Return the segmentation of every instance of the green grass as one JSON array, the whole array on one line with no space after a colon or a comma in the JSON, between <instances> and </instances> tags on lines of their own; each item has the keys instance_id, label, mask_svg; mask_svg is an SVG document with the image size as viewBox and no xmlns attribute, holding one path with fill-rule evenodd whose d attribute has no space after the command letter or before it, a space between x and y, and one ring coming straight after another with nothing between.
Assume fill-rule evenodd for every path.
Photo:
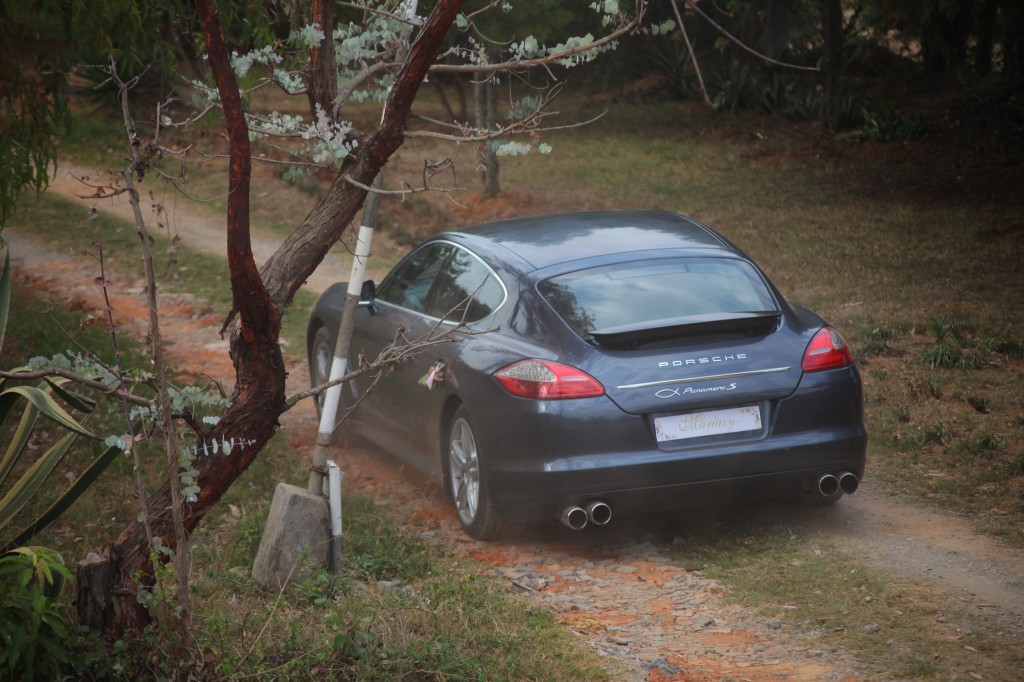
<instances>
[{"instance_id":1,"label":"green grass","mask_svg":"<svg viewBox=\"0 0 1024 682\"><path fill-rule=\"evenodd\" d=\"M510 680L529 679L559 680L608 679L608 673L594 657L579 650L550 614L513 601L504 586L391 521L386 511L358 493L346 498L346 573L334 577L320 571L308 582L280 595L258 589L247 576L267 507L250 503L237 519L230 514L218 515L195 539L197 563L209 566L192 583L200 647L218 652L216 671L223 674L271 674L278 679L339 678L357 680L424 679ZM227 550L239 568L224 571L215 555L224 550L221 536L233 535L241 540Z\"/></svg>"},{"instance_id":2,"label":"green grass","mask_svg":"<svg viewBox=\"0 0 1024 682\"><path fill-rule=\"evenodd\" d=\"M502 585L420 538L413 530L400 528L382 508L365 495L346 496L345 573L335 577L319 571L311 581L282 594L261 590L249 577L276 481L301 479L307 472L281 432L232 487L191 538L194 571L191 577L194 650L207 654L201 677L262 675L278 679L302 680L329 676L350 680L431 679L490 679L603 680L609 675L597 658L580 650L549 614L514 601ZM59 548L69 566L112 539L136 513L132 460L121 457L58 522L34 539L35 543ZM141 679L157 678L183 671L176 635L168 622L159 622L145 634L104 647L95 637L82 635L76 641L77 653L91 661L89 671L95 675ZM15 287L3 366L19 365L25 353L52 355L67 346L60 328L38 311L45 303L24 287ZM162 456L141 443L147 481L155 485L162 476ZM78 341L101 352L110 343L104 327L95 325L80 332ZM100 409L100 420L90 425L100 433L122 431L117 409L108 414ZM52 312L62 329L78 330L83 312L58 308ZM124 338L126 363L143 363L137 346ZM73 456L54 476L61 478L77 465ZM71 611L70 594L65 594L62 608Z\"/></svg>"},{"instance_id":3,"label":"green grass","mask_svg":"<svg viewBox=\"0 0 1024 682\"><path fill-rule=\"evenodd\" d=\"M452 553L420 538L413 529L399 527L387 511L367 496L353 492L345 497L345 571L336 577L320 571L309 581L281 594L260 589L248 578L267 514L275 479L293 479L305 473L282 436L277 438L234 486L192 539L197 570L192 582L198 643L202 649L217 652L216 671L222 674L271 674L278 679L336 678L357 680L424 679L542 679L549 680L608 679L608 673L595 658L581 651L549 614L514 601L504 587Z\"/></svg>"}]
</instances>

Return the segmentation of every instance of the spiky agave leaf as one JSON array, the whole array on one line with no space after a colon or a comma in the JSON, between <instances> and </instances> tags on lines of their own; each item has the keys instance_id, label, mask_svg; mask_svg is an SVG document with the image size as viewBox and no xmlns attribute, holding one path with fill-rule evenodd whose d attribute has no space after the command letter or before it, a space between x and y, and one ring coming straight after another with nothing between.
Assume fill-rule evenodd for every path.
<instances>
[{"instance_id":1,"label":"spiky agave leaf","mask_svg":"<svg viewBox=\"0 0 1024 682\"><path fill-rule=\"evenodd\" d=\"M25 447L38 418L39 410L29 402L24 411L18 427L15 431L0 463L0 487L3 485ZM8 414L3 414L0 418L0 428L1 428ZM9 412L9 409L4 411Z\"/></svg>"},{"instance_id":2,"label":"spiky agave leaf","mask_svg":"<svg viewBox=\"0 0 1024 682\"><path fill-rule=\"evenodd\" d=\"M95 439L97 437L78 422L69 414L50 396L49 392L38 387L26 386L15 386L0 393L0 414L5 414L10 408L10 404L22 397L27 400L40 411L40 413L66 429L80 435Z\"/></svg>"},{"instance_id":3,"label":"spiky agave leaf","mask_svg":"<svg viewBox=\"0 0 1024 682\"><path fill-rule=\"evenodd\" d=\"M4 548L0 549L0 555L14 547L21 545L43 530L60 516L80 497L117 457L121 453L121 449L115 446L108 448L88 466L70 486L51 504L49 508L20 531Z\"/></svg>"},{"instance_id":4,"label":"spiky agave leaf","mask_svg":"<svg viewBox=\"0 0 1024 682\"><path fill-rule=\"evenodd\" d=\"M95 409L97 404L96 401L89 397L65 387L65 384L72 383L71 380L59 377L49 377L44 380L57 394L64 402L74 409L87 414L91 414Z\"/></svg>"},{"instance_id":5,"label":"spiky agave leaf","mask_svg":"<svg viewBox=\"0 0 1024 682\"><path fill-rule=\"evenodd\" d=\"M10 272L10 253L9 248L6 254L3 272L0 276L0 349L2 349L9 312L11 291Z\"/></svg>"},{"instance_id":6,"label":"spiky agave leaf","mask_svg":"<svg viewBox=\"0 0 1024 682\"><path fill-rule=\"evenodd\" d=\"M5 483L17 461L25 453L29 438L40 416L45 416L69 432L35 461L7 491L0 501L0 529L5 528L30 501L38 496L48 478L80 435L93 439L97 438L53 399L49 390L59 390L62 396L67 391L44 381L39 387L27 386L16 386L0 392L0 426L20 401L26 402L20 422L5 450L3 458L0 462L0 485ZM44 514L19 535L18 539L27 539L66 509L110 462L109 453L104 453Z\"/></svg>"},{"instance_id":7,"label":"spiky agave leaf","mask_svg":"<svg viewBox=\"0 0 1024 682\"><path fill-rule=\"evenodd\" d=\"M48 450L17 480L4 497L0 499L0 529L6 527L22 508L39 493L47 478L65 455L78 437L78 433L69 433L62 438Z\"/></svg>"}]
</instances>

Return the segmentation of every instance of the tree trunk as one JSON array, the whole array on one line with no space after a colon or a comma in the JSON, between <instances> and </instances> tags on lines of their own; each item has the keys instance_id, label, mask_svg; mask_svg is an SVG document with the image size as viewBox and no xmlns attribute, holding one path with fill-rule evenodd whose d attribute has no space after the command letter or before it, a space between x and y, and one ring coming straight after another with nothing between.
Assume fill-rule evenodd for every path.
<instances>
[{"instance_id":1,"label":"tree trunk","mask_svg":"<svg viewBox=\"0 0 1024 682\"><path fill-rule=\"evenodd\" d=\"M487 178L485 190L485 195L492 198L501 192L499 180L500 165L496 154L492 146L488 145L488 152L486 160ZM496 86L493 78L488 78L485 88L486 98L486 129L491 130L497 130L497 122Z\"/></svg>"},{"instance_id":2,"label":"tree trunk","mask_svg":"<svg viewBox=\"0 0 1024 682\"><path fill-rule=\"evenodd\" d=\"M496 126L496 93L493 78L483 72L479 72L474 82L475 124L477 128L485 130L493 130ZM491 141L482 144L481 159L485 196L490 197L495 196L501 192L499 181L500 166Z\"/></svg>"},{"instance_id":3,"label":"tree trunk","mask_svg":"<svg viewBox=\"0 0 1024 682\"><path fill-rule=\"evenodd\" d=\"M445 77L438 75L433 78L432 81L435 90L440 98L443 109L444 108L450 122L460 122L446 94L444 83Z\"/></svg>"},{"instance_id":4,"label":"tree trunk","mask_svg":"<svg viewBox=\"0 0 1024 682\"><path fill-rule=\"evenodd\" d=\"M463 80L460 74L453 74L452 81L457 94L459 103L458 116L458 120L462 122L467 122L469 118L467 98Z\"/></svg>"},{"instance_id":5,"label":"tree trunk","mask_svg":"<svg viewBox=\"0 0 1024 682\"><path fill-rule=\"evenodd\" d=\"M934 6L929 9L923 18L921 37L922 58L926 74L943 74L961 66L966 62L967 41L971 27L971 3L967 0L955 0L954 2Z\"/></svg>"},{"instance_id":6,"label":"tree trunk","mask_svg":"<svg viewBox=\"0 0 1024 682\"><path fill-rule=\"evenodd\" d=\"M307 95L311 111L315 112L317 105L335 121L338 115L338 110L334 103L337 93L337 74L335 62L335 47L331 34L334 24L334 0L312 0L311 15L312 19L326 35L327 39L318 46L311 48L310 71L308 75Z\"/></svg>"},{"instance_id":7,"label":"tree trunk","mask_svg":"<svg viewBox=\"0 0 1024 682\"><path fill-rule=\"evenodd\" d=\"M280 318L294 294L357 215L366 191L352 186L343 178L347 174L367 187L403 140L411 105L462 4L462 0L440 0L417 36L395 81L379 128L365 141L353 162L341 171L327 194L259 272L253 259L249 234L249 198L250 148L238 90L220 28L219 17L210 0L195 1L208 46L210 65L221 97L230 140L229 194L227 218L227 251L234 303L239 322L231 338L230 353L237 376L231 406L206 441L235 443L229 454L198 455L194 467L199 471L197 499L185 509L184 526L189 535L233 482L246 470L275 431L285 406L285 367L279 343ZM83 623L114 638L126 630L141 630L151 619L136 597L140 589L153 585L154 572L144 528L135 521L125 529L117 540L78 566L78 612ZM147 516L155 534L173 549L175 541L169 514L170 492L166 484L149 497Z\"/></svg>"},{"instance_id":8,"label":"tree trunk","mask_svg":"<svg viewBox=\"0 0 1024 682\"><path fill-rule=\"evenodd\" d=\"M975 73L983 77L991 74L993 66L993 58L995 27L997 12L997 0L982 0L977 7Z\"/></svg>"},{"instance_id":9,"label":"tree trunk","mask_svg":"<svg viewBox=\"0 0 1024 682\"><path fill-rule=\"evenodd\" d=\"M1011 81L1018 81L1024 78L1024 4L1017 0L1005 0L1001 5L1001 9L1003 29L1002 34L1003 56L1003 74Z\"/></svg>"},{"instance_id":10,"label":"tree trunk","mask_svg":"<svg viewBox=\"0 0 1024 682\"><path fill-rule=\"evenodd\" d=\"M825 49L825 107L822 113L823 124L827 130L834 132L839 128L838 104L840 83L843 67L843 60L842 53L844 36L842 22L843 18L841 0L821 0L822 30Z\"/></svg>"}]
</instances>

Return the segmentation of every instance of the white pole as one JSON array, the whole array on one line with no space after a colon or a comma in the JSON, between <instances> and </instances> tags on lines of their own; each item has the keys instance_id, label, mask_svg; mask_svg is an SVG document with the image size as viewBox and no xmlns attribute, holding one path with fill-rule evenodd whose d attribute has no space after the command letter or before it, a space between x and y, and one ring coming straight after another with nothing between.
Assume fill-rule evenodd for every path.
<instances>
[{"instance_id":1,"label":"white pole","mask_svg":"<svg viewBox=\"0 0 1024 682\"><path fill-rule=\"evenodd\" d=\"M344 314L349 314L347 302L352 296L358 303L368 261L374 228L365 224L360 227L355 248L353 266L347 289ZM340 402L342 384L327 388L318 431L318 443L321 436L326 436L328 443L332 435ZM347 347L339 347L343 344L337 342L330 372L329 381L333 381L342 377L348 372L347 359ZM341 341L341 328L339 328L339 342ZM363 212L366 218L367 211Z\"/></svg>"},{"instance_id":2,"label":"white pole","mask_svg":"<svg viewBox=\"0 0 1024 682\"><path fill-rule=\"evenodd\" d=\"M340 379L348 372L348 358L354 324L371 245L379 195L374 191L365 198L363 220L358 233L350 279L348 285L329 375L329 381ZM323 493L324 477L327 456L337 419L343 385L339 383L327 389L322 409L308 487L309 492Z\"/></svg>"},{"instance_id":3,"label":"white pole","mask_svg":"<svg viewBox=\"0 0 1024 682\"><path fill-rule=\"evenodd\" d=\"M376 221L379 194L371 190L365 199L362 222L358 233L353 262L329 376L329 381L340 379L348 372L348 359L355 316L357 310ZM325 468L327 464L327 454L337 419L342 387L341 383L326 390L319 426L315 451L307 490L311 492L323 494ZM410 0L407 4L407 19L414 20L419 0ZM373 184L376 189L382 186L382 176L378 174ZM382 122L386 111L382 111Z\"/></svg>"},{"instance_id":4,"label":"white pole","mask_svg":"<svg viewBox=\"0 0 1024 682\"><path fill-rule=\"evenodd\" d=\"M329 496L330 521L331 529L329 563L329 569L332 574L338 574L342 567L342 482L344 474L333 460L328 462Z\"/></svg>"}]
</instances>

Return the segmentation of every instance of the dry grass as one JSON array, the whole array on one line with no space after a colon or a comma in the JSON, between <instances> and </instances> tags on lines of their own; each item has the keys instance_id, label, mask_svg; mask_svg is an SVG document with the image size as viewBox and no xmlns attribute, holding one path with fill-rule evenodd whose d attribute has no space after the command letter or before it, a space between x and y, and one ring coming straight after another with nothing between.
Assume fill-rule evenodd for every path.
<instances>
[{"instance_id":1,"label":"dry grass","mask_svg":"<svg viewBox=\"0 0 1024 682\"><path fill-rule=\"evenodd\" d=\"M1024 505L1016 496L1024 487L1020 344L1024 343L1024 254L1022 170L1010 159L978 152L997 148L998 131L962 130L927 140L880 142L875 140L835 142L812 126L769 117L713 115L696 104L658 103L619 104L582 98L560 102L562 124L602 117L589 126L547 133L542 138L556 150L550 156L504 157L501 164L502 195L488 201L479 195L477 147L411 137L385 169L386 186L421 186L425 161L453 160L453 169L434 176L434 184L451 190L384 199L374 251L374 271L383 273L413 243L436 231L491 219L564 210L619 208L661 208L687 213L724 233L758 261L787 297L818 311L846 335L864 370L871 444L867 474L908 493L982 519L986 527L1024 545ZM326 189L331 176L323 171L294 184L281 179L285 166L257 164L253 195L255 219L283 234L294 226ZM947 320L967 336L958 352L980 358L953 368L933 367L927 349L939 344L930 328L936 320ZM192 168L192 185L213 197L224 176L218 163ZM443 114L428 88L417 111L437 118ZM365 130L374 124L371 106L349 112ZM972 409L970 401L984 401L985 410ZM874 329L887 336L880 348ZM974 140L971 147L956 145L961 140Z\"/></svg>"}]
</instances>

